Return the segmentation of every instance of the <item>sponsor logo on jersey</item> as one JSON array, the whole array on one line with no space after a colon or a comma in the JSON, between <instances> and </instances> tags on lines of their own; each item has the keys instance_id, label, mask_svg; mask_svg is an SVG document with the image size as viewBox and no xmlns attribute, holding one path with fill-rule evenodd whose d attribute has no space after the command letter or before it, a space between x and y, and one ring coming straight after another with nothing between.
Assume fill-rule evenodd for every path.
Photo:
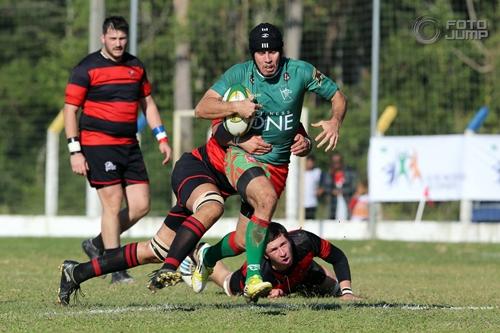
<instances>
[{"instance_id":1,"label":"sponsor logo on jersey","mask_svg":"<svg viewBox=\"0 0 500 333\"><path fill-rule=\"evenodd\" d=\"M105 162L104 167L105 165L105 171L107 172L111 171L115 171L117 167L116 166L116 165L112 163L114 162L109 161Z\"/></svg>"},{"instance_id":2,"label":"sponsor logo on jersey","mask_svg":"<svg viewBox=\"0 0 500 333\"><path fill-rule=\"evenodd\" d=\"M284 131L293 130L294 120L294 114L289 110L281 112L274 112L264 113L262 112L255 117L252 128L259 130L266 131L272 130L273 128L280 131Z\"/></svg>"},{"instance_id":3,"label":"sponsor logo on jersey","mask_svg":"<svg viewBox=\"0 0 500 333\"><path fill-rule=\"evenodd\" d=\"M318 85L321 86L322 80L323 80L325 76L319 71L315 68L314 68L312 77L313 77L314 80L317 81Z\"/></svg>"},{"instance_id":4,"label":"sponsor logo on jersey","mask_svg":"<svg viewBox=\"0 0 500 333\"><path fill-rule=\"evenodd\" d=\"M293 92L292 90L285 86L280 88L280 92L284 102L289 103L293 102L292 94Z\"/></svg>"}]
</instances>

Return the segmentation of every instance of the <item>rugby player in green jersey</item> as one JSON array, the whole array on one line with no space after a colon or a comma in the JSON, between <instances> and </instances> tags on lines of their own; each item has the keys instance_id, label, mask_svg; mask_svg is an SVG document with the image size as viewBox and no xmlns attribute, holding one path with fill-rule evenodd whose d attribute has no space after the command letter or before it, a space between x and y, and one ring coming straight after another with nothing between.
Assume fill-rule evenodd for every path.
<instances>
[{"instance_id":1,"label":"rugby player in green jersey","mask_svg":"<svg viewBox=\"0 0 500 333\"><path fill-rule=\"evenodd\" d=\"M202 291L217 260L242 253L236 249L246 248L248 269L245 283L244 294L247 298L254 301L272 290L272 284L263 281L260 272L260 265L265 248L267 233L267 227L272 218L278 200L285 186L292 147L299 125L304 96L308 90L332 102L332 111L330 119L320 121L311 125L322 130L316 137L317 147L325 147L325 152L335 149L338 140L340 127L346 112L346 100L334 81L322 74L312 65L304 61L291 59L284 56L282 34L276 26L268 23L261 23L251 30L249 37L249 44L252 60L235 65L226 71L205 94L195 108L196 115L201 118L214 119L237 115L249 118L255 117L252 127L248 135L257 135L262 137L264 141L272 146L271 151L262 155L250 154L238 147L239 138L232 138L225 157L225 169L228 180L241 196L243 201L249 204L253 210L247 223L238 223L236 237L229 239L227 234L219 243L211 247L203 245L198 252L198 263L193 275L193 288L197 293ZM222 98L224 91L236 84L244 84L252 93L251 98L238 102L224 102Z\"/></svg>"}]
</instances>

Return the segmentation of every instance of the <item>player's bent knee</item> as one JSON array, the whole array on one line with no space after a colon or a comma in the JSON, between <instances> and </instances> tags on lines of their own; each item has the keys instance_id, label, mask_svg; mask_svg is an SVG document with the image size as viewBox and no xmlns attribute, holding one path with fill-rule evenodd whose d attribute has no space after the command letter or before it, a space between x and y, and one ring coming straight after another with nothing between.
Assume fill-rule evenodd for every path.
<instances>
[{"instance_id":1,"label":"player's bent knee","mask_svg":"<svg viewBox=\"0 0 500 333\"><path fill-rule=\"evenodd\" d=\"M202 194L197 198L193 204L193 210L192 208L193 213L195 213L203 206L209 204L214 204L216 205L211 205L211 208L216 209L220 211L221 216L224 210L224 200L222 196L218 193L214 191L210 191Z\"/></svg>"},{"instance_id":2,"label":"player's bent knee","mask_svg":"<svg viewBox=\"0 0 500 333\"><path fill-rule=\"evenodd\" d=\"M130 218L133 222L140 219L148 214L150 210L150 207L149 202L145 202L147 203L136 205L138 204L131 205L129 206L129 210Z\"/></svg>"},{"instance_id":3,"label":"player's bent knee","mask_svg":"<svg viewBox=\"0 0 500 333\"><path fill-rule=\"evenodd\" d=\"M267 191L263 193L258 194L260 195L253 196L253 200L249 200L254 202L254 208L260 210L270 211L274 209L277 203L277 196L274 190L270 191Z\"/></svg>"},{"instance_id":4,"label":"player's bent knee","mask_svg":"<svg viewBox=\"0 0 500 333\"><path fill-rule=\"evenodd\" d=\"M152 252L156 258L163 262L166 257L167 257L170 247L164 242L161 239L158 235L156 235L150 240L149 245Z\"/></svg>"}]
</instances>

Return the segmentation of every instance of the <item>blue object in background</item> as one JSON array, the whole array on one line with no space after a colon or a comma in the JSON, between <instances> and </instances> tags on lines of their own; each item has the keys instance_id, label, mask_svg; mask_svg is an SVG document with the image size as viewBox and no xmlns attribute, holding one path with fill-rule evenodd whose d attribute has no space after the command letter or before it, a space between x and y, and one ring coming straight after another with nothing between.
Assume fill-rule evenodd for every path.
<instances>
[{"instance_id":1,"label":"blue object in background","mask_svg":"<svg viewBox=\"0 0 500 333\"><path fill-rule=\"evenodd\" d=\"M484 106L482 106L469 123L466 129L475 132L477 132L480 127L481 127L489 112L489 111L488 107Z\"/></svg>"},{"instance_id":2,"label":"blue object in background","mask_svg":"<svg viewBox=\"0 0 500 333\"><path fill-rule=\"evenodd\" d=\"M138 117L137 122L137 131L138 133L142 132L144 128L147 124L146 118L145 117L143 113L141 112Z\"/></svg>"}]
</instances>

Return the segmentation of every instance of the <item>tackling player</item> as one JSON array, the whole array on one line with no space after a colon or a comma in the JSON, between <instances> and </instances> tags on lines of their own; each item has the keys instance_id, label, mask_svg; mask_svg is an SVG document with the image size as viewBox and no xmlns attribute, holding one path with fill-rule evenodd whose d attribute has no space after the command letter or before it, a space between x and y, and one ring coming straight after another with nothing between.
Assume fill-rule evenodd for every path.
<instances>
[{"instance_id":1,"label":"tackling player","mask_svg":"<svg viewBox=\"0 0 500 333\"><path fill-rule=\"evenodd\" d=\"M276 298L297 292L305 296L334 296L344 300L357 300L352 291L350 269L347 257L344 252L332 244L310 232L303 230L296 230L289 232L280 223L270 222L268 229L268 240L263 261L261 265L261 269L263 280L272 284L272 289L269 294L268 298ZM230 272L225 265L218 265L211 277L214 282L224 289L225 293L230 296L240 295L244 293L245 278L249 269L246 263L235 272ZM318 264L313 260L317 256L332 265L335 273Z\"/></svg>"},{"instance_id":2,"label":"tackling player","mask_svg":"<svg viewBox=\"0 0 500 333\"><path fill-rule=\"evenodd\" d=\"M198 219L205 221L210 218L209 222L213 223L223 214L223 201L227 196L237 193L228 183L223 171L223 166L219 163L224 159L225 151L217 142L215 137L211 137L205 146L196 148L190 153L185 153L176 164L172 173L174 190L179 202L171 209L162 225L153 238L147 241L130 243L112 252L102 254L87 262L81 263L71 260L65 260L61 266L61 272L60 285L58 293L58 302L63 305L68 305L73 294L80 289L81 283L95 277L149 263L155 263L164 262L171 251L178 257L180 251L186 251L181 260L191 253L196 243L188 248L178 247L176 252L172 242L178 230L182 228L198 232ZM178 272L164 275L165 271L161 269L154 273L148 287L153 291L178 282L182 278ZM251 153L259 154L269 150L270 146L262 141L259 136L250 136L241 141L241 147ZM302 156L309 152L310 146L302 134L297 134L295 143L292 147L296 154ZM212 192L205 192L208 187Z\"/></svg>"}]
</instances>

